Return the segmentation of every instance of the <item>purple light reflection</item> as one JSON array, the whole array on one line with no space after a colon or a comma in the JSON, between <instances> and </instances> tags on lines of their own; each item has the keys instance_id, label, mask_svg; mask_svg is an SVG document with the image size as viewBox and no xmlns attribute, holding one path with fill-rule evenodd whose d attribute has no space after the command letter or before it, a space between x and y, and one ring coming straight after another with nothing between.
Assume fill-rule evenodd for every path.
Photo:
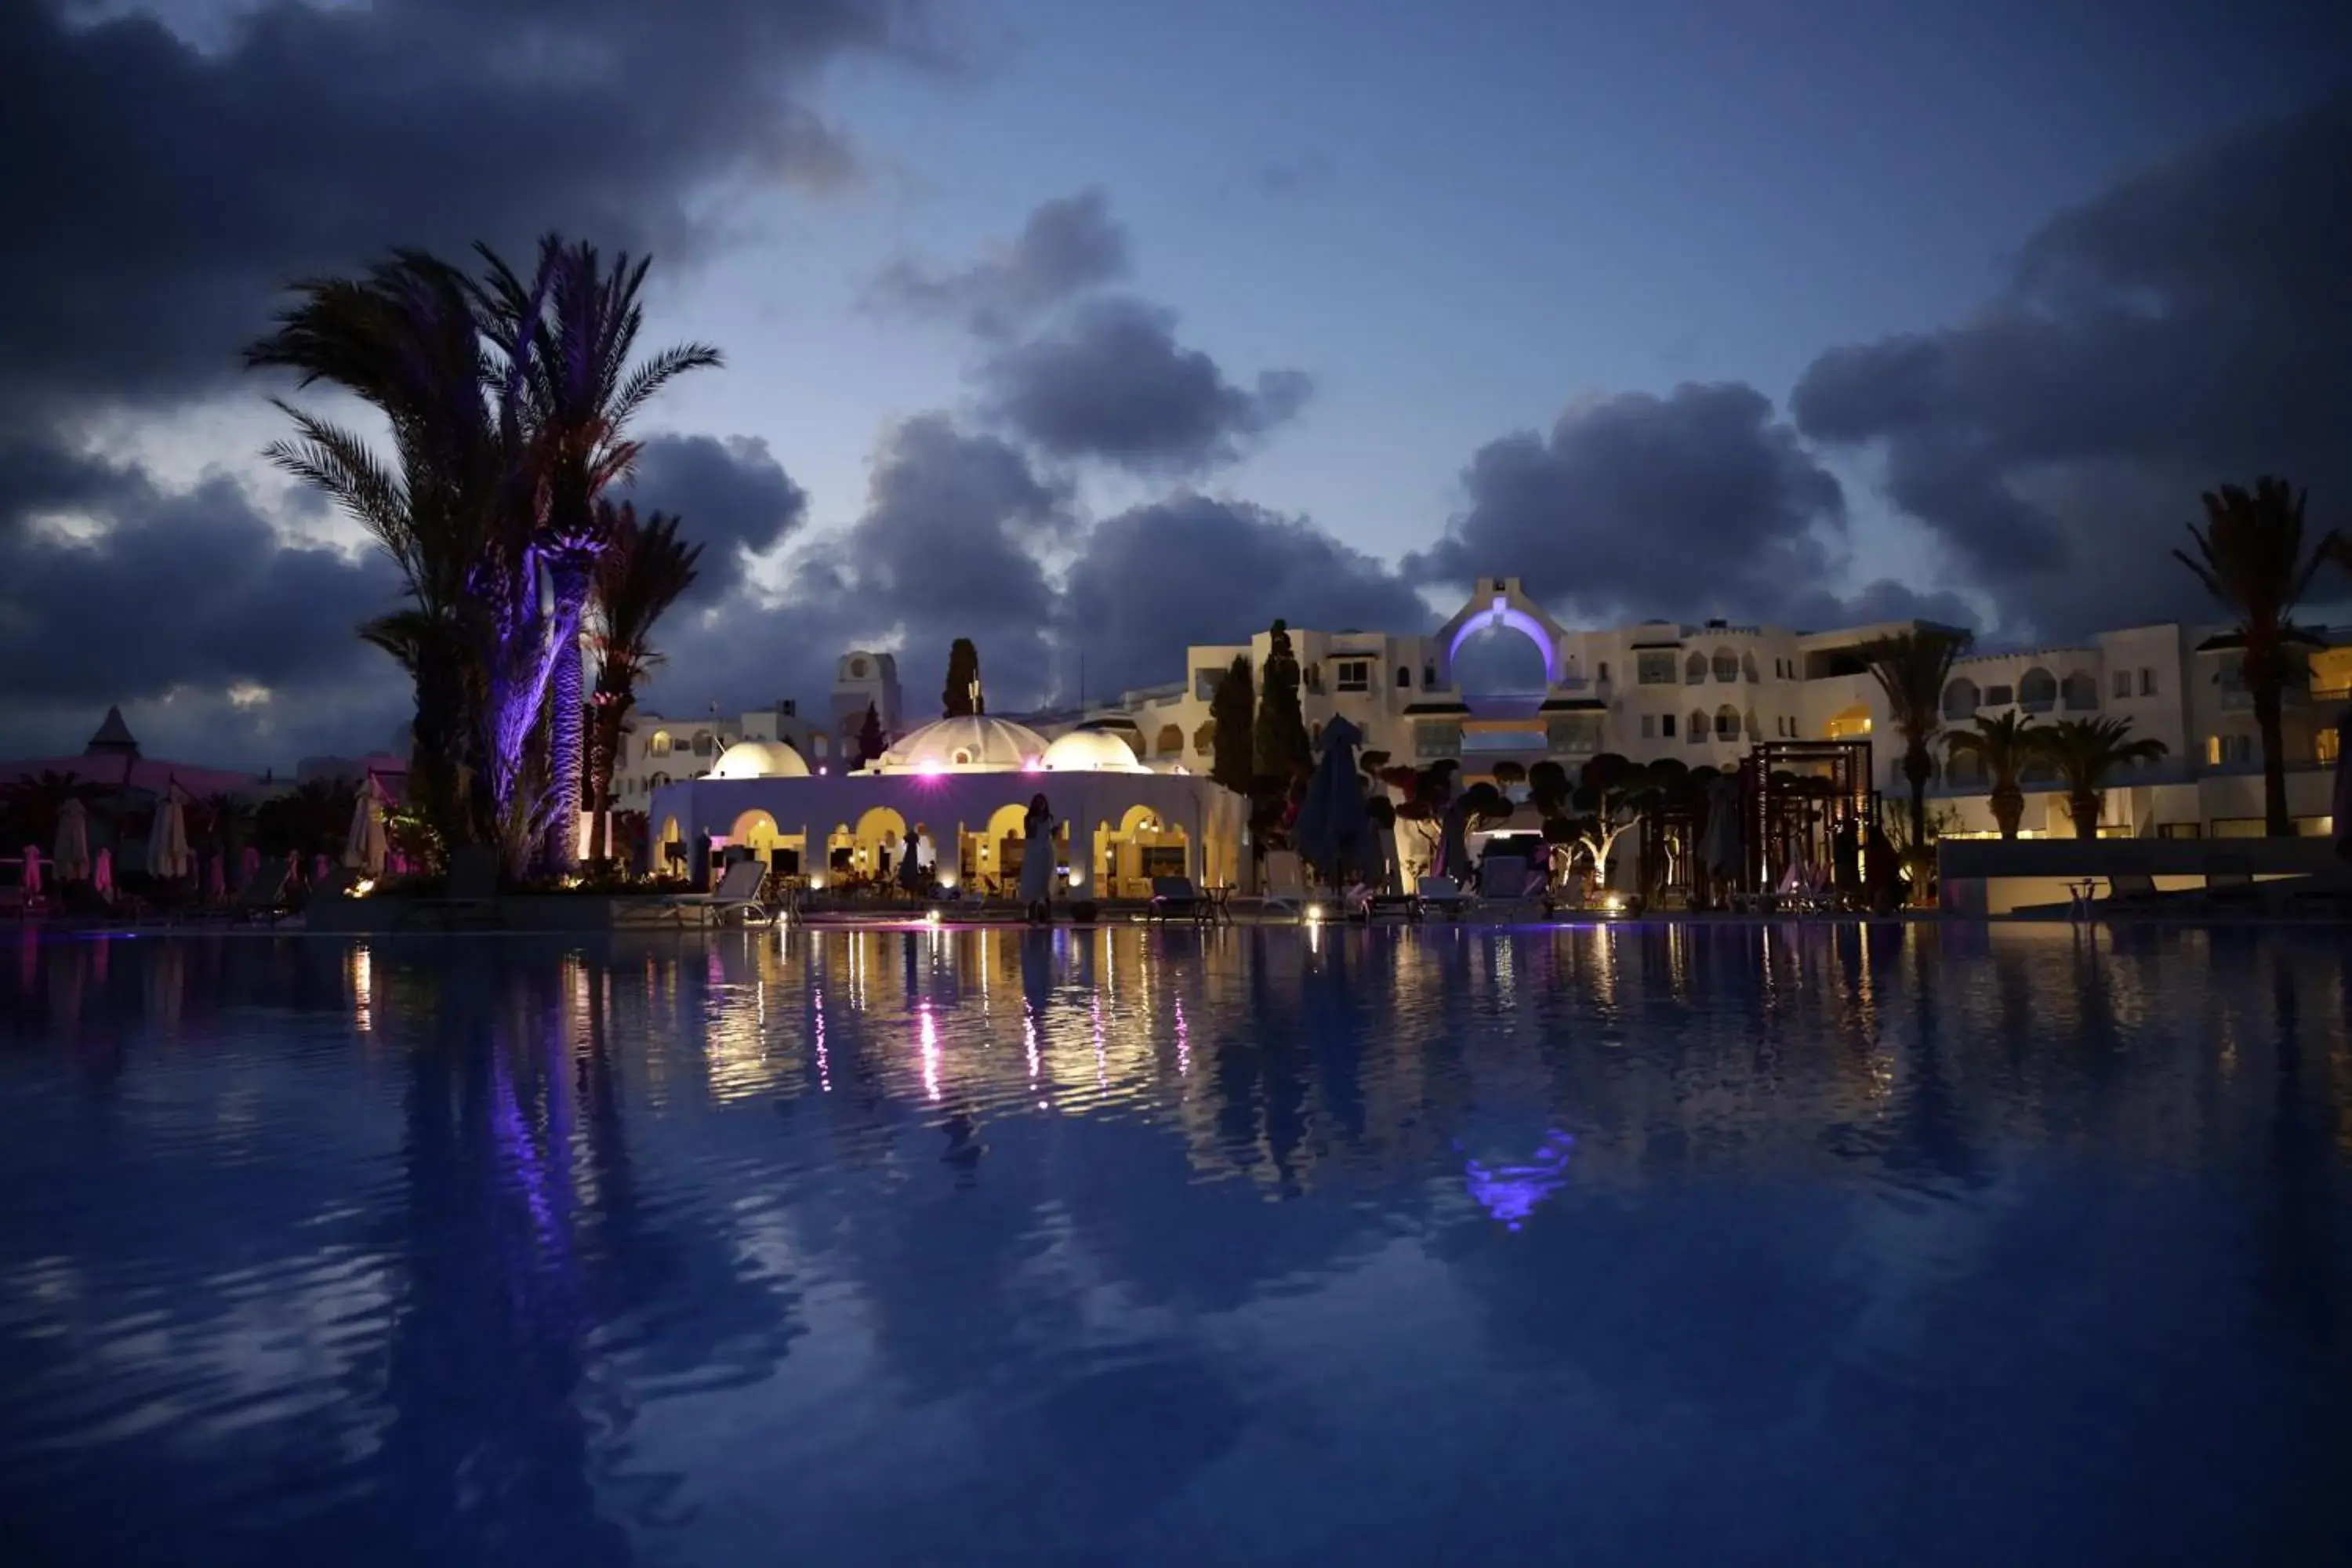
<instances>
[{"instance_id":1,"label":"purple light reflection","mask_svg":"<svg viewBox=\"0 0 2352 1568\"><path fill-rule=\"evenodd\" d=\"M1569 1160L1574 1142L1572 1135L1556 1130L1549 1134L1528 1163L1488 1167L1474 1158L1465 1162L1465 1186L1471 1196L1511 1231L1517 1232L1537 1205L1566 1184Z\"/></svg>"},{"instance_id":2,"label":"purple light reflection","mask_svg":"<svg viewBox=\"0 0 2352 1568\"><path fill-rule=\"evenodd\" d=\"M1541 624L1527 614L1509 606L1504 596L1496 595L1492 610L1474 616L1459 629L1448 648L1449 668L1458 656L1461 647L1475 633L1498 626L1506 626L1523 634L1538 647L1545 661L1548 685L1558 683L1557 651Z\"/></svg>"}]
</instances>

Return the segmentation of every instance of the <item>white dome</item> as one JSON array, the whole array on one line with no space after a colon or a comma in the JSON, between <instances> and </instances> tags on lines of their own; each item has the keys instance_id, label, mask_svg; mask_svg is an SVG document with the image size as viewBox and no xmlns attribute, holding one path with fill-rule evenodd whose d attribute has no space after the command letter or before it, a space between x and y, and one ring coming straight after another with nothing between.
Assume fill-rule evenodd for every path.
<instances>
[{"instance_id":1,"label":"white dome","mask_svg":"<svg viewBox=\"0 0 2352 1568\"><path fill-rule=\"evenodd\" d=\"M723 780L766 778L800 778L809 776L810 768L793 746L780 741L745 740L728 746L706 777Z\"/></svg>"},{"instance_id":2,"label":"white dome","mask_svg":"<svg viewBox=\"0 0 2352 1568\"><path fill-rule=\"evenodd\" d=\"M986 715L942 719L915 731L895 742L873 766L879 773L1018 771L1037 761L1047 750L1045 739L1025 726Z\"/></svg>"},{"instance_id":3,"label":"white dome","mask_svg":"<svg viewBox=\"0 0 2352 1568\"><path fill-rule=\"evenodd\" d=\"M1077 772L1109 772L1139 773L1150 771L1138 758L1129 744L1116 734L1102 731L1076 730L1058 737L1044 751L1043 764L1047 771Z\"/></svg>"}]
</instances>

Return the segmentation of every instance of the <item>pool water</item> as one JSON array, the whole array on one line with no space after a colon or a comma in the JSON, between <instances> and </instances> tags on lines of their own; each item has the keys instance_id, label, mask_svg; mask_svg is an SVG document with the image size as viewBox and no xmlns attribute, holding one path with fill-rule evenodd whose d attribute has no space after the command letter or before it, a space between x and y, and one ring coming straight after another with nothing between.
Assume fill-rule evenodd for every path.
<instances>
[{"instance_id":1,"label":"pool water","mask_svg":"<svg viewBox=\"0 0 2352 1568\"><path fill-rule=\"evenodd\" d=\"M10 1564L1431 1564L2340 1563L2352 1558L2352 962L2340 932L1840 925L1496 930L772 932L634 940L24 937L0 963L0 1558Z\"/></svg>"}]
</instances>

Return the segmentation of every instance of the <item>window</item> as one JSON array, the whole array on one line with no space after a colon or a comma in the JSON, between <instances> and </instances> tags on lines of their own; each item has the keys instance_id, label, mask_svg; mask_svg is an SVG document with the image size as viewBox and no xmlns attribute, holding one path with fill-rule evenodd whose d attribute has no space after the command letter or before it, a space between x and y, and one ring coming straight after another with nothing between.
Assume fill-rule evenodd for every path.
<instances>
[{"instance_id":1,"label":"window","mask_svg":"<svg viewBox=\"0 0 2352 1568\"><path fill-rule=\"evenodd\" d=\"M1676 658L1672 652L1643 651L1637 655L1637 682L1642 685L1675 684L1676 680Z\"/></svg>"},{"instance_id":2,"label":"window","mask_svg":"<svg viewBox=\"0 0 2352 1568\"><path fill-rule=\"evenodd\" d=\"M1424 664L1423 674L1423 686L1424 689L1433 688L1438 684L1435 666L1433 662Z\"/></svg>"},{"instance_id":3,"label":"window","mask_svg":"<svg viewBox=\"0 0 2352 1568\"><path fill-rule=\"evenodd\" d=\"M1654 716L1645 714L1641 717L1641 734L1643 739L1656 739L1656 729Z\"/></svg>"},{"instance_id":4,"label":"window","mask_svg":"<svg viewBox=\"0 0 2352 1568\"><path fill-rule=\"evenodd\" d=\"M1197 700L1203 701L1213 701L1217 688L1224 678L1225 670L1214 668L1201 668L1194 670L1194 694Z\"/></svg>"},{"instance_id":5,"label":"window","mask_svg":"<svg viewBox=\"0 0 2352 1568\"><path fill-rule=\"evenodd\" d=\"M1743 653L1741 660L1742 674L1745 681L1751 684L1759 683L1760 679L1758 663L1752 653Z\"/></svg>"},{"instance_id":6,"label":"window","mask_svg":"<svg viewBox=\"0 0 2352 1568\"><path fill-rule=\"evenodd\" d=\"M2133 676L2129 669L2123 669L2115 671L2112 683L2112 696L2116 699L2128 699L2133 693Z\"/></svg>"},{"instance_id":7,"label":"window","mask_svg":"<svg viewBox=\"0 0 2352 1568\"><path fill-rule=\"evenodd\" d=\"M1395 672L1395 684L1398 689L1410 689L1412 685L1412 674L1409 667L1398 666Z\"/></svg>"},{"instance_id":8,"label":"window","mask_svg":"<svg viewBox=\"0 0 2352 1568\"><path fill-rule=\"evenodd\" d=\"M2339 759L2341 741L2338 729L2331 725L2318 729L2315 737L2315 760L2322 764L2332 764Z\"/></svg>"},{"instance_id":9,"label":"window","mask_svg":"<svg viewBox=\"0 0 2352 1568\"><path fill-rule=\"evenodd\" d=\"M1706 655L1700 652L1694 651L1689 654L1685 666L1686 684L1701 684L1706 679L1708 665Z\"/></svg>"},{"instance_id":10,"label":"window","mask_svg":"<svg viewBox=\"0 0 2352 1568\"><path fill-rule=\"evenodd\" d=\"M665 757L669 754L672 747L671 738L667 731L656 731L652 737L647 749L647 755L654 757Z\"/></svg>"},{"instance_id":11,"label":"window","mask_svg":"<svg viewBox=\"0 0 2352 1568\"><path fill-rule=\"evenodd\" d=\"M1183 748L1182 731L1178 725L1170 724L1162 727L1159 731L1155 748L1157 754L1164 756L1180 754Z\"/></svg>"},{"instance_id":12,"label":"window","mask_svg":"<svg viewBox=\"0 0 2352 1568\"><path fill-rule=\"evenodd\" d=\"M1741 723L1740 716L1738 710L1727 704L1718 709L1715 720L1715 735L1717 742L1737 741L1739 737Z\"/></svg>"},{"instance_id":13,"label":"window","mask_svg":"<svg viewBox=\"0 0 2352 1568\"><path fill-rule=\"evenodd\" d=\"M1689 714L1685 738L1688 744L1698 744L1704 742L1708 737L1708 725L1706 716L1703 711L1694 710Z\"/></svg>"},{"instance_id":14,"label":"window","mask_svg":"<svg viewBox=\"0 0 2352 1568\"><path fill-rule=\"evenodd\" d=\"M1369 692L1370 686L1371 662L1364 659L1343 659L1335 662L1337 689L1340 692Z\"/></svg>"},{"instance_id":15,"label":"window","mask_svg":"<svg viewBox=\"0 0 2352 1568\"><path fill-rule=\"evenodd\" d=\"M1196 753L1204 757L1213 756L1214 748L1215 726L1213 721L1203 723L1196 729L1193 737L1193 748Z\"/></svg>"},{"instance_id":16,"label":"window","mask_svg":"<svg viewBox=\"0 0 2352 1568\"><path fill-rule=\"evenodd\" d=\"M693 744L694 753L698 756L710 756L714 750L714 738L710 731L705 731L697 733Z\"/></svg>"},{"instance_id":17,"label":"window","mask_svg":"<svg viewBox=\"0 0 2352 1568\"><path fill-rule=\"evenodd\" d=\"M2194 822L2183 823L2168 823L2158 825L2157 837L2170 839L2195 839L2202 837L2202 824ZM2128 672L2125 672L2124 679L2127 684L2129 678Z\"/></svg>"},{"instance_id":18,"label":"window","mask_svg":"<svg viewBox=\"0 0 2352 1568\"><path fill-rule=\"evenodd\" d=\"M1660 722L1663 738L1673 739L1676 732L1676 716L1673 714L1663 715Z\"/></svg>"},{"instance_id":19,"label":"window","mask_svg":"<svg viewBox=\"0 0 2352 1568\"><path fill-rule=\"evenodd\" d=\"M2019 704L2029 713L2040 713L2051 711L2057 705L2058 685L2055 678L2048 670L2037 667L2028 671L2019 683L2018 693Z\"/></svg>"},{"instance_id":20,"label":"window","mask_svg":"<svg viewBox=\"0 0 2352 1568\"><path fill-rule=\"evenodd\" d=\"M2061 684L2061 700L2067 711L2095 710L2099 706L2095 679L2087 672L2077 671L2067 676Z\"/></svg>"},{"instance_id":21,"label":"window","mask_svg":"<svg viewBox=\"0 0 2352 1568\"><path fill-rule=\"evenodd\" d=\"M2207 764L2215 767L2250 763L2254 760L2254 737L2250 734L2215 734L2208 736L2207 752Z\"/></svg>"},{"instance_id":22,"label":"window","mask_svg":"<svg viewBox=\"0 0 2352 1568\"><path fill-rule=\"evenodd\" d=\"M2157 695L2157 673L2154 668L2144 668L2139 670L2139 693L2143 698Z\"/></svg>"},{"instance_id":23,"label":"window","mask_svg":"<svg viewBox=\"0 0 2352 1568\"><path fill-rule=\"evenodd\" d=\"M1736 682L1739 678L1740 670L1738 658L1727 648L1717 648L1712 657L1712 671L1715 680L1719 683Z\"/></svg>"},{"instance_id":24,"label":"window","mask_svg":"<svg viewBox=\"0 0 2352 1568\"><path fill-rule=\"evenodd\" d=\"M1948 720L1964 720L1973 715L1980 704L1981 693L1974 682L1965 678L1950 680L1943 692L1941 709L1943 717Z\"/></svg>"},{"instance_id":25,"label":"window","mask_svg":"<svg viewBox=\"0 0 2352 1568\"><path fill-rule=\"evenodd\" d=\"M1323 689L1322 671L1319 660L1306 664L1304 671L1304 687L1307 692L1319 694Z\"/></svg>"},{"instance_id":26,"label":"window","mask_svg":"<svg viewBox=\"0 0 2352 1568\"><path fill-rule=\"evenodd\" d=\"M1597 679L1601 682L1607 682L1611 680L1610 667L1607 661L1599 661L1597 668Z\"/></svg>"},{"instance_id":27,"label":"window","mask_svg":"<svg viewBox=\"0 0 2352 1568\"><path fill-rule=\"evenodd\" d=\"M1983 707L2000 708L2010 706L2014 700L2013 689L2008 685L1990 685L1983 689Z\"/></svg>"},{"instance_id":28,"label":"window","mask_svg":"<svg viewBox=\"0 0 2352 1568\"><path fill-rule=\"evenodd\" d=\"M849 672L853 679L862 679L867 676L868 668L866 660L863 658L854 658L850 660Z\"/></svg>"}]
</instances>

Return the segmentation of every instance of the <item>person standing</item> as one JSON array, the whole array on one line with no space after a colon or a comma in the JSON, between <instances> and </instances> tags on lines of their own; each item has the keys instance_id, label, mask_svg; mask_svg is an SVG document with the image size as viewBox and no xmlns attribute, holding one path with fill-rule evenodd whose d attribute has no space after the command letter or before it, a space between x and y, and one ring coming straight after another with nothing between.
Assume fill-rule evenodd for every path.
<instances>
[{"instance_id":1,"label":"person standing","mask_svg":"<svg viewBox=\"0 0 2352 1568\"><path fill-rule=\"evenodd\" d=\"M902 848L899 864L898 881L901 888L911 899L924 896L924 831L921 823L912 828Z\"/></svg>"},{"instance_id":2,"label":"person standing","mask_svg":"<svg viewBox=\"0 0 2352 1568\"><path fill-rule=\"evenodd\" d=\"M1028 919L1034 923L1050 923L1053 884L1057 867L1054 834L1056 824L1045 794L1035 795L1024 817L1024 841L1020 891Z\"/></svg>"}]
</instances>

